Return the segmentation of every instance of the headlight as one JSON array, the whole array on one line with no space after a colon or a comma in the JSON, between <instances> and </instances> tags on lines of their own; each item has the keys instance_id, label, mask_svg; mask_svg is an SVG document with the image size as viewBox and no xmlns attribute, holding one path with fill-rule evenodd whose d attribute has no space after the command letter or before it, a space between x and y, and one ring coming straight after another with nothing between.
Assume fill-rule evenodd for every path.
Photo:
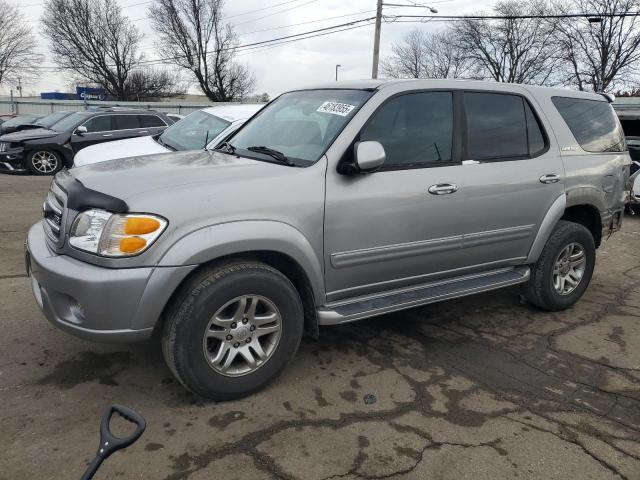
<instances>
[{"instance_id":1,"label":"headlight","mask_svg":"<svg viewBox=\"0 0 640 480\"><path fill-rule=\"evenodd\" d=\"M141 253L151 246L167 226L167 221L159 216L144 214L113 214L103 210L91 209L78 214L72 225L70 236L70 244L79 250L110 257L118 257L135 255Z\"/></svg>"}]
</instances>

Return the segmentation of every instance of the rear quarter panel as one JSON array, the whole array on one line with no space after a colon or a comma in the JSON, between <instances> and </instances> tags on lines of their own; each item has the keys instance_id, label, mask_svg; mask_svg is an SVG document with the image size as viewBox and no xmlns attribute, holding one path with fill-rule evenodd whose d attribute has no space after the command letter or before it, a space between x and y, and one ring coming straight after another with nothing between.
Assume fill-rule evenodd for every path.
<instances>
[{"instance_id":1,"label":"rear quarter panel","mask_svg":"<svg viewBox=\"0 0 640 480\"><path fill-rule=\"evenodd\" d=\"M573 135L552 101L552 96L559 96L580 97L592 100L597 97L590 93L555 90L539 90L535 91L536 98L543 107L546 115L552 124L554 134L558 142L562 159L565 167L565 181L566 207L585 204L595 206L600 212L603 225L607 224L613 213L622 209L626 198L626 185L631 161L628 152L594 153L583 150Z\"/></svg>"}]
</instances>

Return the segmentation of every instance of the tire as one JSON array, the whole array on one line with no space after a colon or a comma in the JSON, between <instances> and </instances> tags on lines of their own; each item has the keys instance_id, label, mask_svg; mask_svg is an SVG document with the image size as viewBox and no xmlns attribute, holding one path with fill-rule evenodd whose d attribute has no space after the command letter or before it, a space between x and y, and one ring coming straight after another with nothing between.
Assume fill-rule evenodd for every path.
<instances>
[{"instance_id":1,"label":"tire","mask_svg":"<svg viewBox=\"0 0 640 480\"><path fill-rule=\"evenodd\" d=\"M41 176L46 175L53 175L63 168L63 163L61 157L58 153L51 150L34 150L28 154L25 161L26 167L32 174Z\"/></svg>"},{"instance_id":2,"label":"tire","mask_svg":"<svg viewBox=\"0 0 640 480\"><path fill-rule=\"evenodd\" d=\"M162 336L162 348L165 361L174 375L187 389L204 397L219 401L241 398L262 388L275 379L297 352L303 333L303 307L299 294L288 278L268 265L246 261L208 268L196 275L182 288L169 308ZM250 353L257 365L252 368L244 356ZM267 358L259 360L258 346ZM232 354L236 357L224 370ZM272 317L279 320L279 333L277 332L278 320L268 321ZM225 348L228 353L216 358ZM275 333L264 333L271 328ZM253 305L255 316L250 314ZM205 332L212 336L206 339Z\"/></svg>"},{"instance_id":3,"label":"tire","mask_svg":"<svg viewBox=\"0 0 640 480\"><path fill-rule=\"evenodd\" d=\"M550 311L558 311L566 309L572 306L582 297L588 286L594 270L596 256L594 239L590 231L582 225L575 223L561 220L554 229L543 250L538 261L531 269L531 278L524 286L524 295L529 302L542 309ZM582 249L584 261L582 272L576 286L576 275L580 272L577 267L572 269L571 265L577 264L579 256L579 251L578 247ZM557 273L568 279L564 282L554 282L557 277L554 273L554 267L558 267ZM570 256L576 260L564 262L563 259ZM574 271L570 274L562 275L567 269Z\"/></svg>"}]
</instances>

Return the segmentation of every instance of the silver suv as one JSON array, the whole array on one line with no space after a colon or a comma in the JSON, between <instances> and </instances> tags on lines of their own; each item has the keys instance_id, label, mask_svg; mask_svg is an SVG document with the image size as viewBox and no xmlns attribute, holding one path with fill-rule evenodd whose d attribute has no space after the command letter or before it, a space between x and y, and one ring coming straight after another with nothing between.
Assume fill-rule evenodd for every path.
<instances>
[{"instance_id":1,"label":"silver suv","mask_svg":"<svg viewBox=\"0 0 640 480\"><path fill-rule=\"evenodd\" d=\"M570 308L585 292L593 273L597 246L621 225L630 160L619 121L605 95L518 85L462 81L410 81L341 83L284 93L262 110L217 151L180 152L110 161L57 174L44 205L44 219L30 229L27 242L27 262L37 302L51 323L75 335L95 340L124 342L147 339L158 332L168 366L187 389L219 401L244 396L272 381L296 352L304 331L317 337L319 326L336 324L518 284L529 302L545 310Z\"/></svg>"}]
</instances>

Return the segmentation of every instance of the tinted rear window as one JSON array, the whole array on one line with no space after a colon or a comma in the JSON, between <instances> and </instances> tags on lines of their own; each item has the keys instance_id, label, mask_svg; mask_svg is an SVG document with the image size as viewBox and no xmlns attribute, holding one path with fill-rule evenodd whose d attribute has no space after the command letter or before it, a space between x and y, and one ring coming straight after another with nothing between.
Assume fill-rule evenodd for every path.
<instances>
[{"instance_id":1,"label":"tinted rear window","mask_svg":"<svg viewBox=\"0 0 640 480\"><path fill-rule=\"evenodd\" d=\"M537 120L529 105L521 96L501 93L464 92L467 129L467 155L469 159L478 160L493 160L527 158L540 154L545 149L545 139Z\"/></svg>"},{"instance_id":2,"label":"tinted rear window","mask_svg":"<svg viewBox=\"0 0 640 480\"><path fill-rule=\"evenodd\" d=\"M140 115L139 118L141 128L156 127L162 127L166 126L162 119L155 115Z\"/></svg>"},{"instance_id":3,"label":"tinted rear window","mask_svg":"<svg viewBox=\"0 0 640 480\"><path fill-rule=\"evenodd\" d=\"M604 101L562 97L553 97L552 101L570 129L576 140L585 151L592 152L620 152L626 149L624 134L617 117L612 107L608 102Z\"/></svg>"},{"instance_id":4,"label":"tinted rear window","mask_svg":"<svg viewBox=\"0 0 640 480\"><path fill-rule=\"evenodd\" d=\"M116 130L135 129L140 128L139 116L135 115L116 115L114 116L116 123Z\"/></svg>"}]
</instances>

